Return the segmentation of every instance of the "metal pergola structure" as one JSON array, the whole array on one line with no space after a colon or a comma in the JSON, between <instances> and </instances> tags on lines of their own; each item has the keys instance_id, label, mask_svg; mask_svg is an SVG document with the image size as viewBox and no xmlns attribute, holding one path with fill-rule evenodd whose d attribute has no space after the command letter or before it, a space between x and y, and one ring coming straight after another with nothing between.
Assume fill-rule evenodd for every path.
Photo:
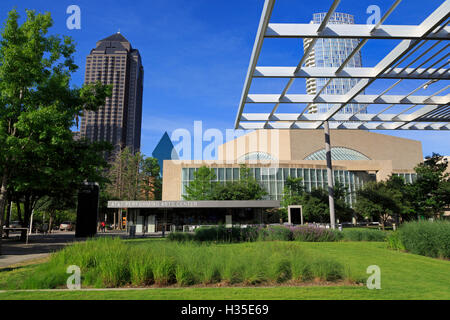
<instances>
[{"instance_id":1,"label":"metal pergola structure","mask_svg":"<svg viewBox=\"0 0 450 320\"><path fill-rule=\"evenodd\" d=\"M402 0L396 0L376 25L340 24L328 24L341 0L334 0L329 10L320 24L295 24L269 23L276 0L265 0L264 6L256 37L235 123L235 129L324 129L326 143L331 224L334 228L334 203L329 129L394 130L450 130L450 94L443 95L450 87L447 85L430 95L416 95L418 91L440 81L448 81L450 77L447 67L449 63L449 34L450 0L446 0L419 25L382 25ZM301 38L310 40L297 66L287 67L257 66L265 38ZM318 39L324 38L345 39L359 39L359 43L339 67L303 67ZM368 41L377 39L392 39L400 41L396 47L373 67L350 68L346 66ZM250 94L250 88L254 78L284 78L288 81L281 93L267 94ZM326 78L328 82L314 94L288 94L294 80L299 78ZM351 90L341 95L323 94L324 89L336 78L349 78L358 80ZM404 80L421 80L425 82L408 94L398 95L387 94ZM379 94L365 94L365 90L375 81L382 79L393 79L398 80ZM273 104L272 112L260 113L245 113L245 107L249 104ZM277 112L281 104L305 104L294 113L285 113ZM311 104L327 104L332 106L324 113L309 113ZM352 113L339 112L348 104L362 104L365 108ZM373 105L387 105L381 111L373 112ZM392 113L393 107L401 107L402 111ZM442 48L433 53L437 46L445 44ZM420 53L419 48L427 49ZM427 48L426 43L431 46Z\"/></svg>"}]
</instances>

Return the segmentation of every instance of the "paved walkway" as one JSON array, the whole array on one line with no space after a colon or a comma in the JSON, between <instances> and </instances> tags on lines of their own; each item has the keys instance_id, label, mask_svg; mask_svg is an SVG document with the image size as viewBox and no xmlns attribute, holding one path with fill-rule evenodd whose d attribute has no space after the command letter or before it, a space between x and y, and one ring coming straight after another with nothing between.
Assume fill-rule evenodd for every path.
<instances>
[{"instance_id":1,"label":"paved walkway","mask_svg":"<svg viewBox=\"0 0 450 320\"><path fill-rule=\"evenodd\" d=\"M55 231L54 233L46 235L40 234L34 234L29 236L28 244L26 244L22 241L18 240L18 234L12 234L10 239L3 239L2 244L2 255L0 255L0 268L4 268L13 265L47 257L53 252L59 250L68 244L78 241L84 241L85 239L75 238L75 232L65 232ZM115 236L126 237L126 233L119 231L109 231L105 233L99 233L98 236Z\"/></svg>"},{"instance_id":2,"label":"paved walkway","mask_svg":"<svg viewBox=\"0 0 450 320\"><path fill-rule=\"evenodd\" d=\"M2 254L0 257L0 268L2 268L32 260L44 258L49 255L49 254L62 248L66 245L75 241L74 232L57 232L49 235L34 234L29 236L29 242L26 244L13 235L11 239L3 239L2 244Z\"/></svg>"}]
</instances>

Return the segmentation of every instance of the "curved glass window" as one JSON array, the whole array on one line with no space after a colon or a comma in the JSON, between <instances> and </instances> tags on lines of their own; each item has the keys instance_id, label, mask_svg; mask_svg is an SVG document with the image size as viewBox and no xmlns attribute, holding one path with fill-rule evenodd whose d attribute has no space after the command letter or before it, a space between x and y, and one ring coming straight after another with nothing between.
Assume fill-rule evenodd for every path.
<instances>
[{"instance_id":1,"label":"curved glass window","mask_svg":"<svg viewBox=\"0 0 450 320\"><path fill-rule=\"evenodd\" d=\"M243 161L259 161L263 160L261 161L267 160L274 161L278 160L274 156L268 153L264 152L251 152L249 153L244 155L240 157L239 156L238 162Z\"/></svg>"},{"instance_id":2,"label":"curved glass window","mask_svg":"<svg viewBox=\"0 0 450 320\"><path fill-rule=\"evenodd\" d=\"M354 150L343 147L333 147L332 146L331 151L332 160L370 160L370 158L359 152ZM325 149L321 149L321 150L315 152L306 157L304 160L326 160L326 153Z\"/></svg>"}]
</instances>

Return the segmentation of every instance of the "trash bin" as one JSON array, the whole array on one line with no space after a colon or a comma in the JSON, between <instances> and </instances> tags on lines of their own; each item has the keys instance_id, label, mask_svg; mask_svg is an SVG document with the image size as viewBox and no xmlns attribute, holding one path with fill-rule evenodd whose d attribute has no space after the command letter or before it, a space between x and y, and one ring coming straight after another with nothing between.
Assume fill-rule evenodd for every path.
<instances>
[{"instance_id":1,"label":"trash bin","mask_svg":"<svg viewBox=\"0 0 450 320\"><path fill-rule=\"evenodd\" d=\"M129 236L131 237L135 237L136 231L136 226L132 225L134 226L129 226Z\"/></svg>"}]
</instances>

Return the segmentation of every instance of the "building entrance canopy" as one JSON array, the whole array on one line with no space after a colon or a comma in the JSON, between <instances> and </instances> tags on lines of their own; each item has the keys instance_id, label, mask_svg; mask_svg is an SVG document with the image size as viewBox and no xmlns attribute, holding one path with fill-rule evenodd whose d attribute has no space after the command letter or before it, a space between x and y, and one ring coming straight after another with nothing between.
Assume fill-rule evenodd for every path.
<instances>
[{"instance_id":1,"label":"building entrance canopy","mask_svg":"<svg viewBox=\"0 0 450 320\"><path fill-rule=\"evenodd\" d=\"M187 208L276 208L280 207L280 201L272 200L256 200L242 201L239 200L235 201L108 201L108 208L139 208L146 209L144 208L164 209Z\"/></svg>"}]
</instances>

